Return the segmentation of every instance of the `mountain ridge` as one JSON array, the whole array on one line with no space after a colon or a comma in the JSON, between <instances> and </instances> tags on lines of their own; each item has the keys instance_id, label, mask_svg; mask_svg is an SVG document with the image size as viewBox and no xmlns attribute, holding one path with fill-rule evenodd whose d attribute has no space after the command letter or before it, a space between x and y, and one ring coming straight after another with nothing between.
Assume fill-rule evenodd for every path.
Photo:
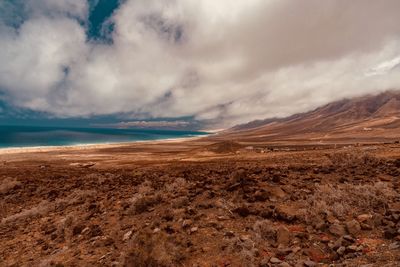
<instances>
[{"instance_id":1,"label":"mountain ridge","mask_svg":"<svg viewBox=\"0 0 400 267\"><path fill-rule=\"evenodd\" d=\"M339 100L325 105L308 112L296 114L285 118L271 118L263 120L253 121L246 124L238 125L221 133L220 135L234 139L243 140L275 141L280 140L308 140L351 139L355 138L364 139L396 138L400 137L400 91L391 90L383 93Z\"/></svg>"}]
</instances>

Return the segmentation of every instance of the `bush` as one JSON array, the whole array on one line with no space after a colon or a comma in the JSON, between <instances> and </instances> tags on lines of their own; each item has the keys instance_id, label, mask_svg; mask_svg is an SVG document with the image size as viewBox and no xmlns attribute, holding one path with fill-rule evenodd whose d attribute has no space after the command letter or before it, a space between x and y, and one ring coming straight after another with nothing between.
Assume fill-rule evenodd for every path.
<instances>
[{"instance_id":1,"label":"bush","mask_svg":"<svg viewBox=\"0 0 400 267\"><path fill-rule=\"evenodd\" d=\"M146 267L181 266L184 259L185 252L179 244L178 240L171 236L171 237L162 232L156 233L152 233L147 230L143 230L135 234L128 246L128 252L124 258L124 262L123 266L130 267Z\"/></svg>"},{"instance_id":2,"label":"bush","mask_svg":"<svg viewBox=\"0 0 400 267\"><path fill-rule=\"evenodd\" d=\"M366 166L364 165L372 166L376 166L380 164L384 163L384 160L377 157L368 153L359 151L350 151L346 152L338 152L330 154L327 155L332 164L333 165L337 167L347 167Z\"/></svg>"},{"instance_id":3,"label":"bush","mask_svg":"<svg viewBox=\"0 0 400 267\"><path fill-rule=\"evenodd\" d=\"M366 213L372 210L382 210L386 209L389 203L399 197L398 193L386 183L378 182L372 185L360 185L344 184L334 185L330 184L317 186L314 194L306 200L310 208L309 210L313 212L312 216L329 211L338 217L343 217L355 214Z\"/></svg>"},{"instance_id":4,"label":"bush","mask_svg":"<svg viewBox=\"0 0 400 267\"><path fill-rule=\"evenodd\" d=\"M14 189L21 186L21 183L14 178L6 178L1 182L0 187L0 194L6 194L13 189Z\"/></svg>"}]
</instances>

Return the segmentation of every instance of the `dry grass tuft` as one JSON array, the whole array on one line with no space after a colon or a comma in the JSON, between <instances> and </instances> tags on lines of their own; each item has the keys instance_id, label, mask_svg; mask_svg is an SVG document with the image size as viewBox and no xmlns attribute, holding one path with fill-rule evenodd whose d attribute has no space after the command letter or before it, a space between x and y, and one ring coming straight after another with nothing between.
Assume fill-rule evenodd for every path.
<instances>
[{"instance_id":1,"label":"dry grass tuft","mask_svg":"<svg viewBox=\"0 0 400 267\"><path fill-rule=\"evenodd\" d=\"M14 178L5 178L0 184L0 194L6 194L13 189L21 186L21 183Z\"/></svg>"},{"instance_id":2,"label":"dry grass tuft","mask_svg":"<svg viewBox=\"0 0 400 267\"><path fill-rule=\"evenodd\" d=\"M50 203L46 201L43 201L33 208L24 210L16 214L14 214L5 218L1 220L1 224L13 223L13 222L30 219L43 216L50 212L50 211L54 209L55 206L54 203Z\"/></svg>"},{"instance_id":3,"label":"dry grass tuft","mask_svg":"<svg viewBox=\"0 0 400 267\"><path fill-rule=\"evenodd\" d=\"M149 232L143 231L138 233L132 238L127 255L124 259L124 266L147 267L179 266L181 266L184 259L184 252L177 241L172 237L167 236L165 233L160 232L156 234Z\"/></svg>"},{"instance_id":4,"label":"dry grass tuft","mask_svg":"<svg viewBox=\"0 0 400 267\"><path fill-rule=\"evenodd\" d=\"M334 185L330 184L317 186L314 194L308 198L306 204L310 207L308 211L312 211L311 216L328 212L332 213L338 217L344 217L356 214L368 212L372 210L378 211L379 210L384 210L388 207L388 203L399 197L398 193L386 183L378 182L372 185L362 185L344 184Z\"/></svg>"},{"instance_id":5,"label":"dry grass tuft","mask_svg":"<svg viewBox=\"0 0 400 267\"><path fill-rule=\"evenodd\" d=\"M383 163L385 161L384 160L377 157L368 153L354 150L350 151L344 152L338 152L330 154L327 155L332 164L333 165L339 167L343 167L368 166L376 166Z\"/></svg>"}]
</instances>

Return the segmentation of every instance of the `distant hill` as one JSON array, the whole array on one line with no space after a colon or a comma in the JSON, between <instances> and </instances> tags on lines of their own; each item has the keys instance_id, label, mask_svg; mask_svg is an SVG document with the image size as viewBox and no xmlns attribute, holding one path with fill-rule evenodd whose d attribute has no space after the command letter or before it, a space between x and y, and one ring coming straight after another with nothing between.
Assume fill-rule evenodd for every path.
<instances>
[{"instance_id":1,"label":"distant hill","mask_svg":"<svg viewBox=\"0 0 400 267\"><path fill-rule=\"evenodd\" d=\"M395 139L400 137L400 91L390 91L376 95L370 95L362 97L350 99L346 99L328 104L309 112L294 115L286 118L259 120L236 126L221 133L217 136L225 138L247 141L290 141L305 140L322 142L327 141L342 141L349 140L372 141L377 141L389 139Z\"/></svg>"}]
</instances>

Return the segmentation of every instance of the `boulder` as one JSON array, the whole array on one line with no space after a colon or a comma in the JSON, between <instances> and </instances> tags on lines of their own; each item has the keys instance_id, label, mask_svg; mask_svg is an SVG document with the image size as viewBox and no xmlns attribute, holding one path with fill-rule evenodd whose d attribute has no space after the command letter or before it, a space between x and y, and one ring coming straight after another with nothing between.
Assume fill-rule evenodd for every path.
<instances>
[{"instance_id":1,"label":"boulder","mask_svg":"<svg viewBox=\"0 0 400 267\"><path fill-rule=\"evenodd\" d=\"M280 245L288 246L290 243L290 231L284 226L280 226L277 230L277 244Z\"/></svg>"},{"instance_id":2,"label":"boulder","mask_svg":"<svg viewBox=\"0 0 400 267\"><path fill-rule=\"evenodd\" d=\"M343 225L337 224L339 223L335 223L333 224L329 227L329 231L330 233L335 235L338 236L342 236L346 234L346 231Z\"/></svg>"},{"instance_id":3,"label":"boulder","mask_svg":"<svg viewBox=\"0 0 400 267\"><path fill-rule=\"evenodd\" d=\"M347 222L346 221L346 226L347 230L351 235L355 236L359 234L361 230L361 227L358 221L354 220L351 221Z\"/></svg>"}]
</instances>

